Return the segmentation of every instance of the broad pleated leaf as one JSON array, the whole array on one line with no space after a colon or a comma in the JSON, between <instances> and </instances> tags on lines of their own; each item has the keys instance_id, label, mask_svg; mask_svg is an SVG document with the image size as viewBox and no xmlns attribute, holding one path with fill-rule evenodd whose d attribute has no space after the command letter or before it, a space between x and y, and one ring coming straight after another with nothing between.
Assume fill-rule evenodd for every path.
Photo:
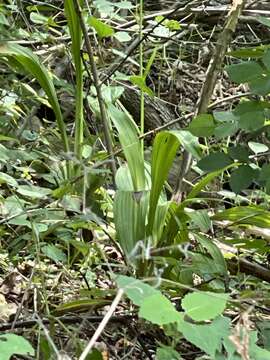
<instances>
[{"instance_id":1,"label":"broad pleated leaf","mask_svg":"<svg viewBox=\"0 0 270 360\"><path fill-rule=\"evenodd\" d=\"M145 191L136 192L130 191L124 191L118 190L115 195L114 204L114 213L115 225L118 239L121 246L127 258L129 257L132 262L132 257L136 252L136 247L139 241L143 247L146 241L146 218L148 206L149 193Z\"/></svg>"},{"instance_id":2,"label":"broad pleated leaf","mask_svg":"<svg viewBox=\"0 0 270 360\"><path fill-rule=\"evenodd\" d=\"M166 222L166 218L167 216L170 203L169 201L165 201L159 200L159 201L156 208L155 219L152 231L152 246L157 246L162 237L162 236Z\"/></svg>"},{"instance_id":3,"label":"broad pleated leaf","mask_svg":"<svg viewBox=\"0 0 270 360\"><path fill-rule=\"evenodd\" d=\"M186 131L165 131L158 134L155 139L153 147L152 156L152 170L151 174L152 180L152 187L150 197L150 205L148 230L150 234L152 231L155 217L156 209L161 192L176 154L178 148L180 144L195 157L198 159L200 156L200 149L198 139L191 134L190 132Z\"/></svg>"},{"instance_id":4,"label":"broad pleated leaf","mask_svg":"<svg viewBox=\"0 0 270 360\"><path fill-rule=\"evenodd\" d=\"M168 175L169 170L175 157L177 150L179 146L179 142L176 136L167 131L165 131L158 134L155 139L152 152L152 169L151 173L152 181L152 186L150 194L149 225L149 233L152 232L158 200L163 187Z\"/></svg>"},{"instance_id":5,"label":"broad pleated leaf","mask_svg":"<svg viewBox=\"0 0 270 360\"><path fill-rule=\"evenodd\" d=\"M111 104L108 108L109 114L111 118L113 123L117 130L119 135L119 139L126 159L127 161L133 184L135 191L145 190L145 168L144 161L141 148L141 144L138 137L139 132L137 126L133 121L125 112L118 110L115 106Z\"/></svg>"}]
</instances>

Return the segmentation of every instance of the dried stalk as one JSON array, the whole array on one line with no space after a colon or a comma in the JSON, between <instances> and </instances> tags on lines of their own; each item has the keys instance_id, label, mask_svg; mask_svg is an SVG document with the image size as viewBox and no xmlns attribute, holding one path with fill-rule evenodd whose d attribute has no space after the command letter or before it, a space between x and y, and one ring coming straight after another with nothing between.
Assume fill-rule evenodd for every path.
<instances>
[{"instance_id":1,"label":"dried stalk","mask_svg":"<svg viewBox=\"0 0 270 360\"><path fill-rule=\"evenodd\" d=\"M214 53L210 61L206 74L206 78L201 90L201 93L196 106L194 114L196 116L200 114L206 113L216 84L219 73L222 71L222 67L228 46L236 29L237 24L242 11L246 0L233 0L231 8L229 12L227 21L225 26L218 39ZM173 195L172 199L178 203L181 202L182 194L182 186L184 178L188 172L191 166L192 159L192 155L186 151L184 151L182 164L181 165L175 191Z\"/></svg>"}]
</instances>

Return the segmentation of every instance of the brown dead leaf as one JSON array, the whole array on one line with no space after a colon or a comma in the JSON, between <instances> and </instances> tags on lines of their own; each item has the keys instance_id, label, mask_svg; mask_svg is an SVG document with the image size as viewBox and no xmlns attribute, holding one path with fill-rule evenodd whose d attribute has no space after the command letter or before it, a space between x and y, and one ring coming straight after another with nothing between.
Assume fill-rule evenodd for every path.
<instances>
[{"instance_id":1,"label":"brown dead leaf","mask_svg":"<svg viewBox=\"0 0 270 360\"><path fill-rule=\"evenodd\" d=\"M20 274L18 272L14 271L5 277L0 287L0 293L6 295L11 293L14 294L19 295L21 292L21 286L22 278Z\"/></svg>"},{"instance_id":2,"label":"brown dead leaf","mask_svg":"<svg viewBox=\"0 0 270 360\"><path fill-rule=\"evenodd\" d=\"M7 303L7 302L4 295L2 294L0 294L0 322L8 322L11 316L15 314L16 314L18 306L14 303Z\"/></svg>"}]
</instances>

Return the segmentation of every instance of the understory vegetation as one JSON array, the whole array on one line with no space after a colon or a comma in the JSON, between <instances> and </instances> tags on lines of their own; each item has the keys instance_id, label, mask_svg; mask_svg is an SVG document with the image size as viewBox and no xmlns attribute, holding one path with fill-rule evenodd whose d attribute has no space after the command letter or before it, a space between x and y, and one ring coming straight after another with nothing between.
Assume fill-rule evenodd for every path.
<instances>
[{"instance_id":1,"label":"understory vegetation","mask_svg":"<svg viewBox=\"0 0 270 360\"><path fill-rule=\"evenodd\" d=\"M61 360L151 359L164 360L197 359L224 360L270 360L270 270L269 264L270 206L270 5L268 1L234 0L201 1L97 0L52 0L47 2L31 0L3 0L0 4L0 336L0 360L18 359Z\"/></svg>"}]
</instances>

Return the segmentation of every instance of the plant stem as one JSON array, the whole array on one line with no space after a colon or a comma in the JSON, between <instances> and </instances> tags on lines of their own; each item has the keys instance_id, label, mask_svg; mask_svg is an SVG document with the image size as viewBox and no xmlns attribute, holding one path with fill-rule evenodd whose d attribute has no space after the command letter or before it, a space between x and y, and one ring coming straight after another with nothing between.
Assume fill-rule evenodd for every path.
<instances>
[{"instance_id":1,"label":"plant stem","mask_svg":"<svg viewBox=\"0 0 270 360\"><path fill-rule=\"evenodd\" d=\"M88 35L87 30L82 13L82 11L78 0L74 0L75 9L77 14L79 18L80 25L82 30L85 42L87 52L89 56L91 71L93 76L93 80L97 95L98 103L99 103L100 115L103 127L105 143L106 144L106 148L111 160L111 168L113 176L113 182L115 181L116 169L115 159L113 154L113 150L111 137L108 122L106 111L101 92L101 88L98 74L94 58L94 55L90 39Z\"/></svg>"},{"instance_id":2,"label":"plant stem","mask_svg":"<svg viewBox=\"0 0 270 360\"><path fill-rule=\"evenodd\" d=\"M139 33L140 45L139 50L140 62L139 60L140 66L140 76L143 77L144 70L143 65L143 40L142 42L143 36L143 5L144 1L140 0L140 4L139 23ZM140 134L142 135L144 132L144 94L142 90L141 89L140 108ZM142 137L141 141L142 153L143 155L144 147L144 140Z\"/></svg>"},{"instance_id":3,"label":"plant stem","mask_svg":"<svg viewBox=\"0 0 270 360\"><path fill-rule=\"evenodd\" d=\"M115 298L110 307L108 311L99 325L96 331L86 347L80 357L79 360L85 360L87 356L92 349L101 334L109 321L120 301L124 293L122 289L119 289Z\"/></svg>"}]
</instances>

